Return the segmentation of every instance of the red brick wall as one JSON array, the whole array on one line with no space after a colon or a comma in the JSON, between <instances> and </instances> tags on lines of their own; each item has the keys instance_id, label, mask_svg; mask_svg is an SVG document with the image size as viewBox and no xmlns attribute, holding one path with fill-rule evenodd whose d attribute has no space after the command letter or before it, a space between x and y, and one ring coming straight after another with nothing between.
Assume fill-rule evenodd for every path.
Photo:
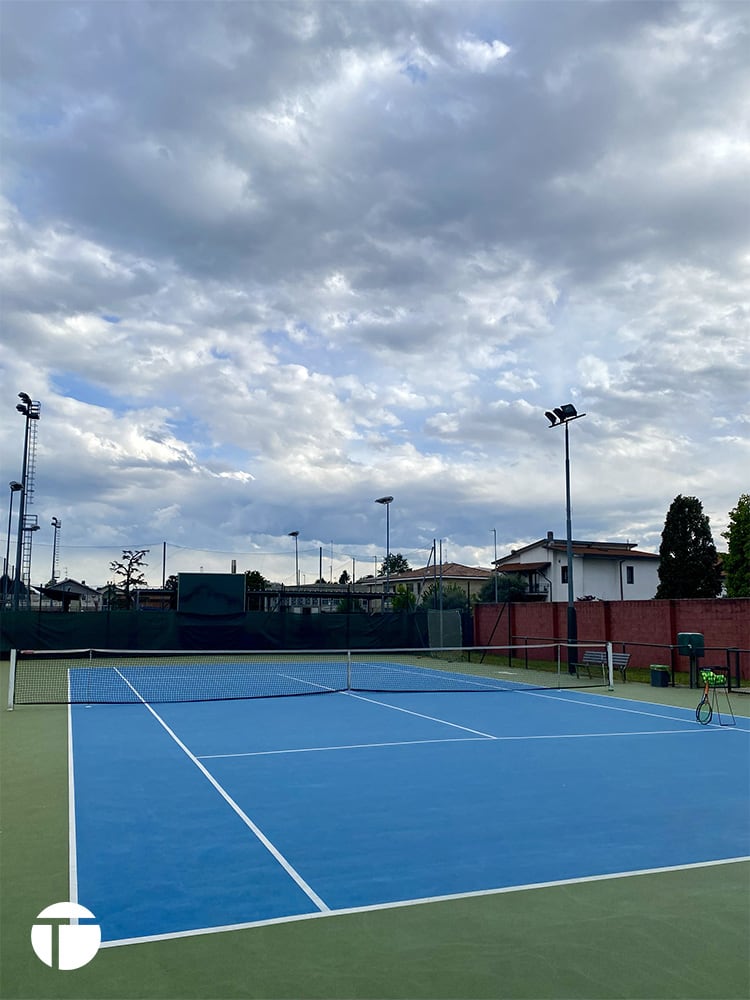
<instances>
[{"instance_id":1,"label":"red brick wall","mask_svg":"<svg viewBox=\"0 0 750 1000\"><path fill-rule=\"evenodd\" d=\"M646 667L655 662L673 666L678 671L688 671L689 659L668 648L675 643L678 632L695 632L704 634L706 649L705 664L725 664L725 648L750 649L750 599L737 599L656 601L576 602L579 640L612 641L616 649L631 653L631 667ZM565 639L567 635L567 604L562 602L550 603L518 603L504 609L499 605L477 605L474 614L475 640L476 645L494 645L519 644L536 639ZM750 652L741 657L742 676L750 680Z\"/></svg>"}]
</instances>

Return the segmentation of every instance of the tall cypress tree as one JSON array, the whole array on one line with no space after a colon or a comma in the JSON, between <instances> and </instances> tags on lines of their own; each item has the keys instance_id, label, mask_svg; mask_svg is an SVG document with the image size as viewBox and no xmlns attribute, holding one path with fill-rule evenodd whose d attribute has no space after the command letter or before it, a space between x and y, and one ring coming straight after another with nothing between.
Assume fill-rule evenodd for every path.
<instances>
[{"instance_id":1,"label":"tall cypress tree","mask_svg":"<svg viewBox=\"0 0 750 1000\"><path fill-rule=\"evenodd\" d=\"M702 504L697 498L678 495L673 501L666 516L660 549L659 584L655 598L715 598L721 591L721 574L708 518L703 512Z\"/></svg>"},{"instance_id":2,"label":"tall cypress tree","mask_svg":"<svg viewBox=\"0 0 750 1000\"><path fill-rule=\"evenodd\" d=\"M729 528L722 535L728 542L728 551L723 561L725 574L727 597L750 597L750 494L742 494L739 499L736 508L729 512Z\"/></svg>"}]
</instances>

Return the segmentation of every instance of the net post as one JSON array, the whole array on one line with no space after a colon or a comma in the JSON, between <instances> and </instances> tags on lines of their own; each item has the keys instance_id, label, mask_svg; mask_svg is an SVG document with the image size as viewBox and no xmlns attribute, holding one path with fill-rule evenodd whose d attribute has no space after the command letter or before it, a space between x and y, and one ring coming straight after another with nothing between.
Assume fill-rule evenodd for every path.
<instances>
[{"instance_id":1,"label":"net post","mask_svg":"<svg viewBox=\"0 0 750 1000\"><path fill-rule=\"evenodd\" d=\"M347 650L347 659L346 682L346 689L347 691L351 690L352 664L352 659L351 650Z\"/></svg>"},{"instance_id":2,"label":"net post","mask_svg":"<svg viewBox=\"0 0 750 1000\"><path fill-rule=\"evenodd\" d=\"M613 655L613 647L611 641L607 641L606 644L607 670L607 675L608 691L614 691Z\"/></svg>"},{"instance_id":3,"label":"net post","mask_svg":"<svg viewBox=\"0 0 750 1000\"><path fill-rule=\"evenodd\" d=\"M7 711L13 711L14 707L15 674L16 670L16 662L17 652L14 647L10 652L9 682L8 691L8 702Z\"/></svg>"}]
</instances>

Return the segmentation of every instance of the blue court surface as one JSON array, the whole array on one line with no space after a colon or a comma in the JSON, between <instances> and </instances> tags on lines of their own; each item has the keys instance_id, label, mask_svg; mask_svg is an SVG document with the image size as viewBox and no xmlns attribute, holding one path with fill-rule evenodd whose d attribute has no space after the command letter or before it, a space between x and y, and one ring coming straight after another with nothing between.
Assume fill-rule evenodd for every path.
<instances>
[{"instance_id":1,"label":"blue court surface","mask_svg":"<svg viewBox=\"0 0 750 1000\"><path fill-rule=\"evenodd\" d=\"M580 692L520 692L359 694L353 693L196 703L71 706L71 896L96 913L105 943L114 943L420 900L725 860L750 854L748 719L738 719L736 728L698 725L693 711Z\"/></svg>"}]
</instances>

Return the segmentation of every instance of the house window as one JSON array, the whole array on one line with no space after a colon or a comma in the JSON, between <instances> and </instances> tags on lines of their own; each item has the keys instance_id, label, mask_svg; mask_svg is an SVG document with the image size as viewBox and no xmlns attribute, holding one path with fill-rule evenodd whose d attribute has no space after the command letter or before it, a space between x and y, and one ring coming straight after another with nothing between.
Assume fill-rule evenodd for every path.
<instances>
[{"instance_id":1,"label":"house window","mask_svg":"<svg viewBox=\"0 0 750 1000\"><path fill-rule=\"evenodd\" d=\"M568 565L561 565L561 584L568 584Z\"/></svg>"},{"instance_id":2,"label":"house window","mask_svg":"<svg viewBox=\"0 0 750 1000\"><path fill-rule=\"evenodd\" d=\"M634 584L634 566L626 566L626 584Z\"/></svg>"}]
</instances>

